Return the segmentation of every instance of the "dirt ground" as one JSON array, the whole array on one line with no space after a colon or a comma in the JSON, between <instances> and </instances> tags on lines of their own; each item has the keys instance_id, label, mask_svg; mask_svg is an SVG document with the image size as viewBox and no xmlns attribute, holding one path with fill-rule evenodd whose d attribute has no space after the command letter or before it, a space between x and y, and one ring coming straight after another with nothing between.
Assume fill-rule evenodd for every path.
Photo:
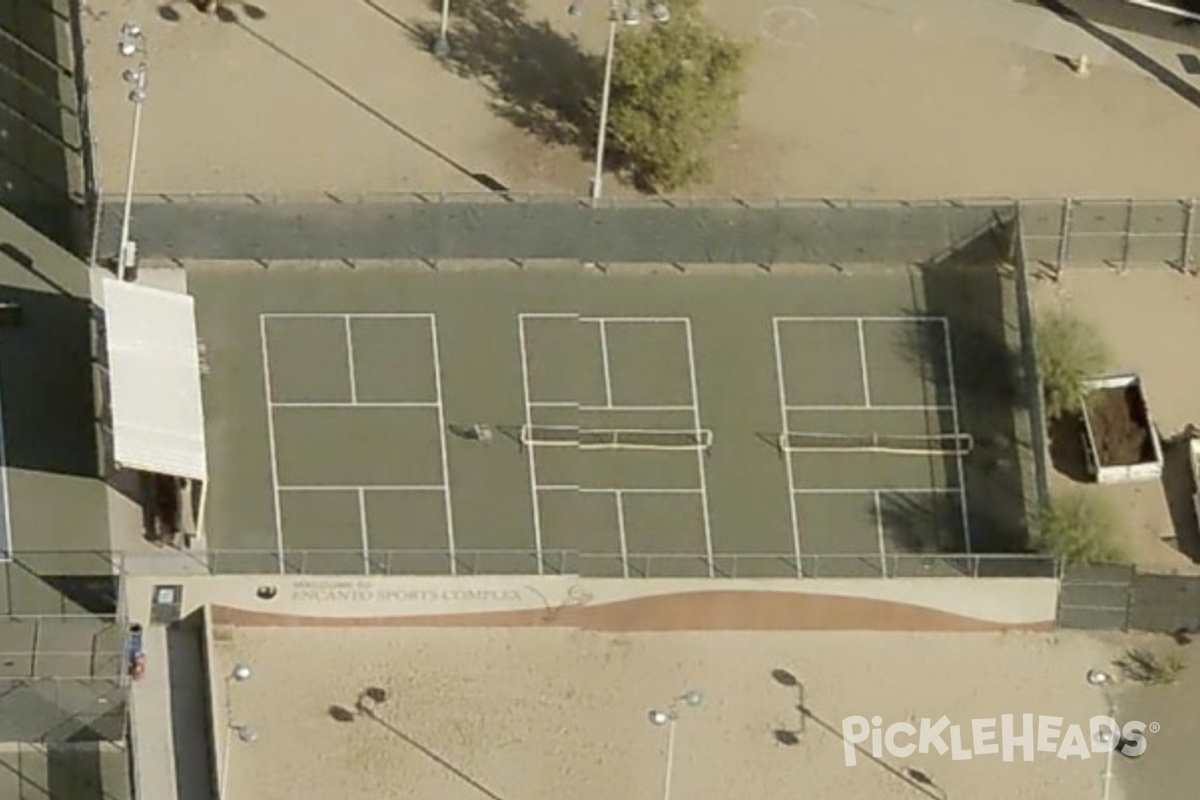
<instances>
[{"instance_id":1,"label":"dirt ground","mask_svg":"<svg viewBox=\"0 0 1200 800\"><path fill-rule=\"evenodd\" d=\"M1036 281L1031 290L1035 311L1065 307L1092 323L1101 334L1112 356L1112 373L1136 373L1141 377L1151 416L1161 438L1170 440L1200 418L1200 372L1190 367L1194 360L1192 344L1200 335L1200 284L1194 276L1180 274L1162 265L1149 265L1121 273L1102 266L1068 266L1059 282ZM1197 522L1191 504L1192 482L1187 462L1186 445L1166 445L1164 475L1161 481L1103 485L1090 484L1078 471L1060 469L1052 475L1052 490L1075 489L1100 495L1114 508L1128 533L1132 556L1140 566L1161 571L1198 572L1200 568L1180 550L1196 552Z\"/></svg>"},{"instance_id":2,"label":"dirt ground","mask_svg":"<svg viewBox=\"0 0 1200 800\"><path fill-rule=\"evenodd\" d=\"M709 800L805 796L846 800L912 799L942 796L905 778L904 768L920 769L948 796L994 799L1103 796L1104 756L1062 759L1040 752L1030 762L980 754L969 760L916 753L909 757L857 755L848 767L841 735L843 717L880 715L887 724L946 716L964 728L969 749L971 719L1011 714L1055 715L1080 726L1108 709L1107 698L1083 679L1089 667L1104 667L1121 652L1110 642L1085 634L635 633L613 634L551 629L239 628L218 645L217 668L227 672L237 659L252 665L254 678L233 688L231 706L234 724L253 726L260 736L252 745L234 741L230 750L229 794L271 800L304 796L353 800L430 797L448 800L657 798L663 787L668 731L650 724L647 713L694 689L703 693L699 707L677 701L672 796ZM1116 780L1108 797L1125 797ZM802 724L798 702L811 712Z\"/></svg>"},{"instance_id":3,"label":"dirt ground","mask_svg":"<svg viewBox=\"0 0 1200 800\"><path fill-rule=\"evenodd\" d=\"M477 191L500 185L516 190L585 193L590 175L588 156L577 147L548 143L531 131L546 129L546 107L594 95L595 56L603 48L605 23L600 2L591 2L583 18L568 17L564 0L478 0L450 5L456 14L495 12L475 27L456 16L450 38L465 66L458 75L428 53L426 40L438 17L427 0L260 1L261 20L232 2L233 23L199 15L185 0L172 0L165 21L159 0L89 0L84 18L101 179L106 192L123 189L132 119L115 44L121 21L135 17L146 31L150 74L136 185L143 192ZM696 195L765 197L1110 196L1183 196L1193 193L1200 164L1198 95L1178 60L1195 48L1140 39L1125 32L1091 34L1038 7L997 0L800 0L706 0L708 14L732 34L755 45L738 127L716 148L714 180L689 190ZM1089 77L1079 77L1054 56L1088 54L1094 64ZM610 179L608 194L633 193ZM577 35L590 60L580 58L571 37Z\"/></svg>"},{"instance_id":4,"label":"dirt ground","mask_svg":"<svg viewBox=\"0 0 1200 800\"><path fill-rule=\"evenodd\" d=\"M1133 387L1122 389L1098 390L1089 397L1087 405L1099 461L1104 466L1141 464L1154 459L1155 453L1145 421L1140 413L1140 393Z\"/></svg>"}]
</instances>

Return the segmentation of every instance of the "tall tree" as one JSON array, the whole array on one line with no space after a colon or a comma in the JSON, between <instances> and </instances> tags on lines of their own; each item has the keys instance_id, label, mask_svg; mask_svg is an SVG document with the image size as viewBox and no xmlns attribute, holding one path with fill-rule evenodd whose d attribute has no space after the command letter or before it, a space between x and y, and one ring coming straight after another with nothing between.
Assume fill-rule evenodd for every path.
<instances>
[{"instance_id":1,"label":"tall tree","mask_svg":"<svg viewBox=\"0 0 1200 800\"><path fill-rule=\"evenodd\" d=\"M618 162L639 187L654 191L669 191L711 175L710 148L715 135L735 124L750 48L726 36L701 15L698 0L677 0L671 3L672 20L618 37L613 74L609 133Z\"/></svg>"}]
</instances>

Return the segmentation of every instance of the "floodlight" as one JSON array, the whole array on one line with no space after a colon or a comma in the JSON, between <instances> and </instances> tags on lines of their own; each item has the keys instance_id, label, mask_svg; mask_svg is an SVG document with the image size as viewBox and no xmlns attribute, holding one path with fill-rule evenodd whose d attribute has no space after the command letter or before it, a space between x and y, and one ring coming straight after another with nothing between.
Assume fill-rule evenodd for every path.
<instances>
[{"instance_id":1,"label":"floodlight","mask_svg":"<svg viewBox=\"0 0 1200 800\"><path fill-rule=\"evenodd\" d=\"M656 726L663 726L670 722L675 716L670 712L656 709L652 709L648 714L648 718L651 723Z\"/></svg>"},{"instance_id":2,"label":"floodlight","mask_svg":"<svg viewBox=\"0 0 1200 800\"><path fill-rule=\"evenodd\" d=\"M248 725L235 725L233 729L239 740L245 743L252 743L258 740L258 734L255 728Z\"/></svg>"},{"instance_id":3,"label":"floodlight","mask_svg":"<svg viewBox=\"0 0 1200 800\"><path fill-rule=\"evenodd\" d=\"M142 30L138 24L134 22L125 22L121 28L118 46L119 53L123 56L128 57L132 56L144 48L144 40Z\"/></svg>"}]
</instances>

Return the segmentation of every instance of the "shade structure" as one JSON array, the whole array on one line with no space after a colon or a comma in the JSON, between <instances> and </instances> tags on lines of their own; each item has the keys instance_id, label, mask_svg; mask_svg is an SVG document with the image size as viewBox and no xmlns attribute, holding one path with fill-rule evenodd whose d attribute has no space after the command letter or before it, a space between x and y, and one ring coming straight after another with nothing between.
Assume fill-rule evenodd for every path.
<instances>
[{"instance_id":1,"label":"shade structure","mask_svg":"<svg viewBox=\"0 0 1200 800\"><path fill-rule=\"evenodd\" d=\"M105 278L102 282L102 303L104 310L108 364L109 400L115 461L123 467L204 481L207 475L204 423L200 383L200 361L193 298L189 295Z\"/></svg>"}]
</instances>

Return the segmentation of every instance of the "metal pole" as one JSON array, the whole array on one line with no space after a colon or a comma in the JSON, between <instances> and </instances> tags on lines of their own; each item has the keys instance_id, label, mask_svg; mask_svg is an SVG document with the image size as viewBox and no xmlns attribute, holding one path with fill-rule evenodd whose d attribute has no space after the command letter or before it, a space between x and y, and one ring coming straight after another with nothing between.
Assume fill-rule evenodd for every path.
<instances>
[{"instance_id":1,"label":"metal pole","mask_svg":"<svg viewBox=\"0 0 1200 800\"><path fill-rule=\"evenodd\" d=\"M203 543L205 529L207 502L210 478L206 477L201 485L199 508L197 513L196 532L196 540Z\"/></svg>"},{"instance_id":2,"label":"metal pole","mask_svg":"<svg viewBox=\"0 0 1200 800\"><path fill-rule=\"evenodd\" d=\"M666 762L663 795L663 800L670 800L672 780L675 736L675 729L677 720L672 716L668 724L668 736Z\"/></svg>"},{"instance_id":3,"label":"metal pole","mask_svg":"<svg viewBox=\"0 0 1200 800\"><path fill-rule=\"evenodd\" d=\"M1109 800L1114 756L1116 749L1121 745L1121 732L1119 728L1113 734L1115 741L1113 747L1109 749L1106 758L1106 765L1103 775L1102 800ZM1116 721L1116 717L1117 709L1116 704L1110 701L1108 710L1110 719Z\"/></svg>"},{"instance_id":4,"label":"metal pole","mask_svg":"<svg viewBox=\"0 0 1200 800\"><path fill-rule=\"evenodd\" d=\"M231 723L227 720L223 750L223 756L221 764L221 779L218 800L224 800L227 796L227 787L229 772L229 766L230 746L233 736L233 729Z\"/></svg>"},{"instance_id":5,"label":"metal pole","mask_svg":"<svg viewBox=\"0 0 1200 800\"><path fill-rule=\"evenodd\" d=\"M127 253L130 235L130 223L136 162L139 141L142 107L144 100L140 93L144 92L146 80L145 64L139 66L132 97L134 106L133 124L124 203L118 258L118 279L124 281L127 262Z\"/></svg>"},{"instance_id":6,"label":"metal pole","mask_svg":"<svg viewBox=\"0 0 1200 800\"><path fill-rule=\"evenodd\" d=\"M1192 238L1194 230L1194 222L1196 207L1196 198L1189 198L1187 206L1187 211L1185 221L1183 246L1181 260L1181 268L1184 273L1197 274L1191 267L1192 257L1191 253L1192 243Z\"/></svg>"},{"instance_id":7,"label":"metal pole","mask_svg":"<svg viewBox=\"0 0 1200 800\"><path fill-rule=\"evenodd\" d=\"M600 200L602 190L603 168L607 123L609 107L617 28L619 21L618 15L614 4L610 16L600 114L595 161L595 170L591 190L591 198L593 202Z\"/></svg>"},{"instance_id":8,"label":"metal pole","mask_svg":"<svg viewBox=\"0 0 1200 800\"><path fill-rule=\"evenodd\" d=\"M442 0L439 32L433 46L433 52L440 57L444 57L449 54L448 31L450 0Z\"/></svg>"}]
</instances>

